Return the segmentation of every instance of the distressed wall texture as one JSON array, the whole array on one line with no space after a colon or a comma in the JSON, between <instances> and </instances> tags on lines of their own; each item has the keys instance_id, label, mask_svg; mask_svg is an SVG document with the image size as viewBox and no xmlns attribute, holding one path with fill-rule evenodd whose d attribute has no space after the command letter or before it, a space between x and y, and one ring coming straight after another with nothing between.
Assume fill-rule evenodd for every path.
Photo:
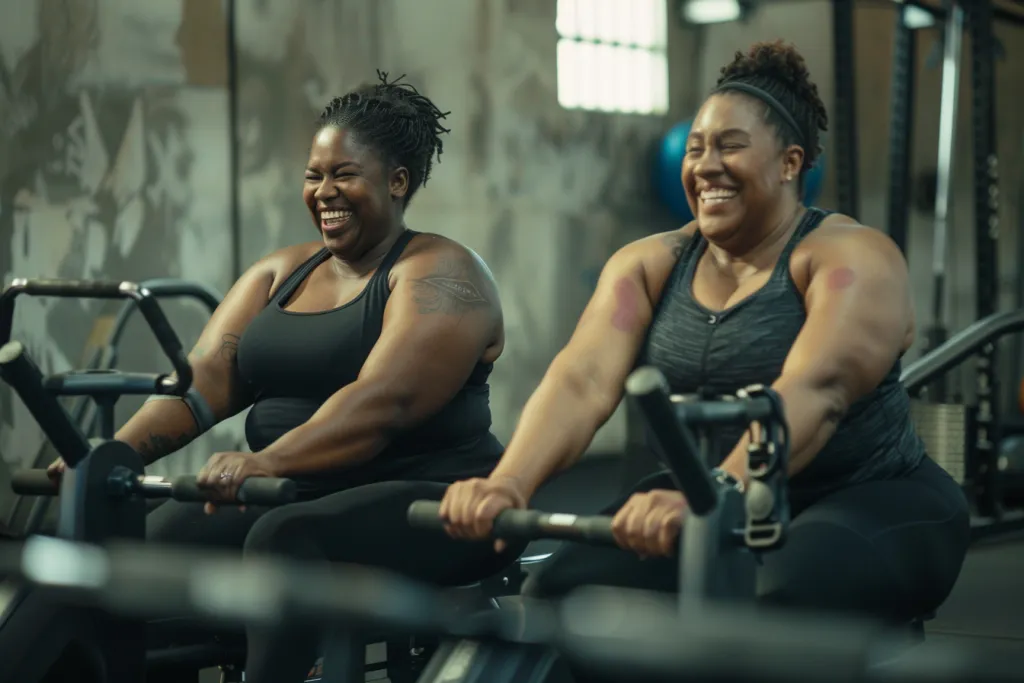
<instances>
[{"instance_id":1,"label":"distressed wall texture","mask_svg":"<svg viewBox=\"0 0 1024 683\"><path fill-rule=\"evenodd\" d=\"M603 263L615 249L638 235L675 226L653 202L647 179L650 147L672 120L693 109L697 92L686 67L675 70L670 118L565 112L557 105L553 0L248 0L237 3L238 108L240 244L232 241L227 28L220 3L204 0L146 3L129 0L20 0L0 7L0 276L133 279L168 276L200 281L224 293L233 280L232 253L237 249L243 267L281 246L316 238L300 199L302 173L316 115L328 99L374 77L377 68L406 77L452 115L444 156L430 182L412 204L407 223L416 230L446 234L474 248L491 265L503 293L508 343L491 381L495 432L507 439L526 399L569 334ZM47 373L84 365L86 343L95 343L119 305L109 302L21 298L14 332ZM6 470L33 462L46 441L20 402L0 386L0 500L7 499ZM240 416L154 469L165 472L194 471L215 450L236 446L242 436ZM168 368L137 319L121 351L120 368L158 372ZM164 306L186 344L193 343L207 316L198 305L171 301ZM691 64L695 42L671 21L673 62ZM621 414L603 431L594 449L618 448L625 436ZM142 398L126 397L119 406L119 422L138 406Z\"/></svg>"},{"instance_id":2,"label":"distressed wall texture","mask_svg":"<svg viewBox=\"0 0 1024 683\"><path fill-rule=\"evenodd\" d=\"M230 283L227 184L228 173L224 23L216 2L137 3L130 0L26 0L0 8L0 274L6 283L12 277L143 279L168 275L202 282L223 291ZM97 340L118 305L112 302L20 298L14 330L46 373L83 366L86 342ZM8 466L26 466L38 457L50 461L42 435L22 405L5 387L0 388L0 456ZM137 319L122 350L120 368L156 372L169 368ZM165 309L187 344L196 338L206 316L198 306L171 303ZM221 450L237 441L238 427L229 424L202 438L193 452ZM166 466L191 469L198 458L183 454ZM142 398L124 398L118 417L123 420ZM0 500L10 497L4 484Z\"/></svg>"}]
</instances>

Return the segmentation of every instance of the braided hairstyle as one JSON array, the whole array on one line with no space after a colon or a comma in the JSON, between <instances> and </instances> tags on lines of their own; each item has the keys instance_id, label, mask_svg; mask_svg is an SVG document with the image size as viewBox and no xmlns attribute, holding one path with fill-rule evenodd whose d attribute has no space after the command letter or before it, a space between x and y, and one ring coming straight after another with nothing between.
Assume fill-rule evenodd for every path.
<instances>
[{"instance_id":1,"label":"braided hairstyle","mask_svg":"<svg viewBox=\"0 0 1024 683\"><path fill-rule=\"evenodd\" d=\"M428 97L421 95L410 83L400 83L404 75L389 82L387 73L377 70L378 84L365 85L330 101L319 117L319 128L333 126L351 131L360 142L376 150L391 168L402 166L409 171L409 187L403 201L406 206L418 189L429 179L435 153L439 162L444 147L440 135L451 131L439 123L451 112L441 112Z\"/></svg>"},{"instance_id":2,"label":"braided hairstyle","mask_svg":"<svg viewBox=\"0 0 1024 683\"><path fill-rule=\"evenodd\" d=\"M792 116L800 129L803 140L797 140L795 132L770 106L765 105L765 119L777 132L784 146L799 144L804 148L804 160L800 175L813 167L822 150L819 131L826 131L828 127L828 115L824 104L820 98L816 84L812 82L804 59L793 45L778 40L771 42L759 42L751 46L746 53L736 52L733 61L722 68L717 88L729 82L741 82L762 89L774 97Z\"/></svg>"}]
</instances>

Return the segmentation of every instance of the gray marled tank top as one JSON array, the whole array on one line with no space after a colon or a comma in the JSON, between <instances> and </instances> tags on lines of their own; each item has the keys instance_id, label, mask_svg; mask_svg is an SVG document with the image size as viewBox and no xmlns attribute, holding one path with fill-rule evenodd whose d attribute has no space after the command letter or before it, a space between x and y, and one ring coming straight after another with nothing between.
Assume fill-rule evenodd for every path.
<instances>
[{"instance_id":1,"label":"gray marled tank top","mask_svg":"<svg viewBox=\"0 0 1024 683\"><path fill-rule=\"evenodd\" d=\"M699 233L685 246L664 289L640 357L640 364L651 364L662 370L674 393L732 394L742 387L757 383L769 385L779 377L785 360L806 318L805 303L790 275L789 261L795 246L829 214L823 210L810 207L784 249L767 283L760 290L725 310L713 311L699 304L692 295L692 282L698 262L708 243ZM793 478L790 491L795 501L810 501L847 484L902 476L917 467L925 456L924 444L917 435L911 419L909 398L899 381L901 369L899 359L878 387L853 405L838 426L837 431L807 468ZM744 428L722 430L713 438L716 459L724 458L741 438Z\"/></svg>"}]
</instances>

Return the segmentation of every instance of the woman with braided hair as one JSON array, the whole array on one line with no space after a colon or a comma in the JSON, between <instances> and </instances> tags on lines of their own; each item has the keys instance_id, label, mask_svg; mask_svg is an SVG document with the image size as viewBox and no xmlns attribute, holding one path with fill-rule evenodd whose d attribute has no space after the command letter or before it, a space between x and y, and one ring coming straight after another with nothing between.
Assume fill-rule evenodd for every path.
<instances>
[{"instance_id":1,"label":"woman with braided hair","mask_svg":"<svg viewBox=\"0 0 1024 683\"><path fill-rule=\"evenodd\" d=\"M466 584L491 576L516 559L517 548L497 557L486 543L469 545L411 529L404 518L410 502L428 497L439 501L450 481L489 474L504 448L491 433L488 377L504 346L502 311L495 283L485 263L467 247L444 237L408 230L403 216L410 200L430 177L434 156L441 157L444 113L412 86L379 73L379 81L332 100L322 112L304 173L302 195L320 239L277 251L252 266L233 286L209 322L191 355L195 386L216 422L248 409L246 436L251 452L214 453L198 476L200 484L227 501L248 476L286 477L299 481L301 501L274 509L167 502L148 516L148 538L154 542L240 548L247 554L267 553L383 567L441 585ZM184 446L208 427L182 399L148 401L116 435L152 462ZM317 633L293 631L282 634L251 634L245 679L251 683L301 682L316 658Z\"/></svg>"},{"instance_id":2,"label":"woman with braided hair","mask_svg":"<svg viewBox=\"0 0 1024 683\"><path fill-rule=\"evenodd\" d=\"M859 224L855 218L801 205L803 178L819 156L819 132L827 127L827 113L800 55L790 44L758 43L723 68L719 82L694 118L680 177L696 220L678 230L629 243L610 259L574 334L528 402L500 464L488 478L460 481L449 488L440 508L452 536L485 539L498 511L525 506L543 480L576 461L622 397L625 378L636 365L654 365L665 375L674 393L732 394L751 384L771 385L783 401L789 430L791 527L784 547L766 554L758 571L758 596L767 603L819 610L853 611L904 623L940 606L958 577L969 543L969 508L957 483L929 458L911 420L909 399L900 382L900 359L914 339L915 327L906 262L886 234ZM687 501L664 472L638 484L632 495L608 508L620 549L565 545L526 587L535 594L558 597L582 583L678 590L676 550ZM741 429L719 431L715 450L723 457L717 475L723 486L745 486L748 439Z\"/></svg>"}]
</instances>

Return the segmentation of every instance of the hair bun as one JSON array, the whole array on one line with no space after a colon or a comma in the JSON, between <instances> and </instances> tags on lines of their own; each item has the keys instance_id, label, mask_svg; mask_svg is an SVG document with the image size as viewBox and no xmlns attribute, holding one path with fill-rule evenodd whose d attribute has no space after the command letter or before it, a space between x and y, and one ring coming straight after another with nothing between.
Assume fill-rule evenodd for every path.
<instances>
[{"instance_id":1,"label":"hair bun","mask_svg":"<svg viewBox=\"0 0 1024 683\"><path fill-rule=\"evenodd\" d=\"M803 57L794 46L779 39L774 41L754 43L745 53L737 50L733 61L722 69L719 83L749 77L761 77L774 80L801 95L812 87L810 75Z\"/></svg>"}]
</instances>

